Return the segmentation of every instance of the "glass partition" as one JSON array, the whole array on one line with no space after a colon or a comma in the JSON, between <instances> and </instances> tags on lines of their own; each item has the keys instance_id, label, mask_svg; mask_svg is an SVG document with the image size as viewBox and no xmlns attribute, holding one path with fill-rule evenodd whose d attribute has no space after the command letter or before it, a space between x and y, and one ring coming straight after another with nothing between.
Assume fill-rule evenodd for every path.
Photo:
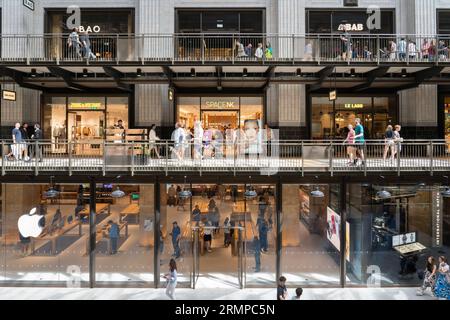
<instances>
[{"instance_id":1,"label":"glass partition","mask_svg":"<svg viewBox=\"0 0 450 320\"><path fill-rule=\"evenodd\" d=\"M340 242L341 218L339 207L340 190L338 185L309 185L285 184L282 191L282 217L281 221L282 241L281 272L287 278L289 283L293 285L340 285ZM313 192L321 192L322 197L315 197Z\"/></svg>"},{"instance_id":2,"label":"glass partition","mask_svg":"<svg viewBox=\"0 0 450 320\"><path fill-rule=\"evenodd\" d=\"M347 282L359 284L379 284L385 286L410 285L419 286L421 282L416 273L426 267L426 259L430 256L438 257L449 250L449 243L445 237L446 233L444 224L446 220L444 211L449 199L442 198L439 185L430 185L424 186L411 184L396 185L348 184L347 222L351 225L349 230L350 246L350 258L347 264Z\"/></svg>"},{"instance_id":3,"label":"glass partition","mask_svg":"<svg viewBox=\"0 0 450 320\"><path fill-rule=\"evenodd\" d=\"M135 285L139 284L150 285L154 279L154 218L154 185L135 185L99 184L97 187L96 220L97 233L96 238L96 283L102 285L121 284ZM113 197L118 190L123 192L121 197ZM85 218L82 222L87 222Z\"/></svg>"}]
</instances>

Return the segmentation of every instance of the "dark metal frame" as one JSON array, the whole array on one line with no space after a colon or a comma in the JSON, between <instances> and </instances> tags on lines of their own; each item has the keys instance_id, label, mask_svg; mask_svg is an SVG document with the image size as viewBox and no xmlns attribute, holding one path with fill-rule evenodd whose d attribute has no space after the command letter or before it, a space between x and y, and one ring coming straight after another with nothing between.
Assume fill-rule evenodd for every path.
<instances>
[{"instance_id":1,"label":"dark metal frame","mask_svg":"<svg viewBox=\"0 0 450 320\"><path fill-rule=\"evenodd\" d=\"M439 86L441 87L438 87L438 103L437 110L438 114L437 117L438 137L441 139L445 139L445 105L444 107L445 102L445 98L450 98L450 87L443 86Z\"/></svg>"}]
</instances>

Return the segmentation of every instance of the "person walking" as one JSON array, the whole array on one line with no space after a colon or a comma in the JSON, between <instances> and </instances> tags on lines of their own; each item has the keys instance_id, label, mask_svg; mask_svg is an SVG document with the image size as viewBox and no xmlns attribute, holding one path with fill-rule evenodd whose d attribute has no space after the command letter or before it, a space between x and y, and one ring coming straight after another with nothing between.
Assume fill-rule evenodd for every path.
<instances>
[{"instance_id":1,"label":"person walking","mask_svg":"<svg viewBox=\"0 0 450 320\"><path fill-rule=\"evenodd\" d=\"M397 56L397 43L396 45L395 41L391 40L390 42L389 40L389 48L388 46L389 56L390 60L395 61Z\"/></svg>"},{"instance_id":2,"label":"person walking","mask_svg":"<svg viewBox=\"0 0 450 320\"><path fill-rule=\"evenodd\" d=\"M260 272L261 268L261 248L260 241L257 236L254 236L253 244L254 250L255 263L255 267L254 268L255 272Z\"/></svg>"},{"instance_id":3,"label":"person walking","mask_svg":"<svg viewBox=\"0 0 450 320\"><path fill-rule=\"evenodd\" d=\"M224 247L227 248L231 243L231 225L229 217L227 217L224 222Z\"/></svg>"},{"instance_id":4,"label":"person walking","mask_svg":"<svg viewBox=\"0 0 450 320\"><path fill-rule=\"evenodd\" d=\"M252 44L251 43L247 43L249 44L245 47L245 53L247 57L252 57L252 52L253 52L252 48Z\"/></svg>"},{"instance_id":5,"label":"person walking","mask_svg":"<svg viewBox=\"0 0 450 320\"><path fill-rule=\"evenodd\" d=\"M417 50L416 43L411 39L409 40L408 49L408 53L410 61L415 61L417 56Z\"/></svg>"},{"instance_id":6,"label":"person walking","mask_svg":"<svg viewBox=\"0 0 450 320\"><path fill-rule=\"evenodd\" d=\"M405 38L402 37L398 43L398 52L400 61L404 61L406 60L407 52L407 43L405 39Z\"/></svg>"},{"instance_id":7,"label":"person walking","mask_svg":"<svg viewBox=\"0 0 450 320\"><path fill-rule=\"evenodd\" d=\"M264 56L263 45L262 43L258 43L258 46L255 52L255 56L258 60L262 60Z\"/></svg>"},{"instance_id":8,"label":"person walking","mask_svg":"<svg viewBox=\"0 0 450 320\"><path fill-rule=\"evenodd\" d=\"M385 132L385 142L384 147L383 160L386 161L388 152L390 151L391 159L392 161L394 158L394 133L392 125L388 125Z\"/></svg>"},{"instance_id":9,"label":"person walking","mask_svg":"<svg viewBox=\"0 0 450 320\"><path fill-rule=\"evenodd\" d=\"M158 159L160 159L160 155L158 151L158 148L156 144L160 139L157 135L156 132L156 125L154 124L152 124L150 128L149 137L149 153L150 159L152 156L152 152L154 151Z\"/></svg>"},{"instance_id":10,"label":"person walking","mask_svg":"<svg viewBox=\"0 0 450 320\"><path fill-rule=\"evenodd\" d=\"M286 284L287 279L283 276L282 275L279 279L278 283L277 292L277 300L288 300L288 293L287 289Z\"/></svg>"},{"instance_id":11,"label":"person walking","mask_svg":"<svg viewBox=\"0 0 450 320\"><path fill-rule=\"evenodd\" d=\"M401 143L403 142L403 138L401 138L400 131L401 131L401 127L400 125L396 125L394 128L396 129L393 131L394 143L394 150L392 158L393 160L395 157L399 157L402 149L402 147Z\"/></svg>"},{"instance_id":12,"label":"person walking","mask_svg":"<svg viewBox=\"0 0 450 320\"><path fill-rule=\"evenodd\" d=\"M177 284L177 267L175 259L171 259L169 263L169 273L165 274L164 277L167 281L166 291L166 295L172 300L175 300L175 291Z\"/></svg>"},{"instance_id":13,"label":"person walking","mask_svg":"<svg viewBox=\"0 0 450 320\"><path fill-rule=\"evenodd\" d=\"M295 296L292 297L292 300L301 300L301 297L303 293L303 289L301 288L297 288L295 292L296 293Z\"/></svg>"},{"instance_id":14,"label":"person walking","mask_svg":"<svg viewBox=\"0 0 450 320\"><path fill-rule=\"evenodd\" d=\"M172 243L174 251L173 255L171 256L175 257L175 259L179 258L181 254L181 252L179 244L181 237L181 230L176 221L174 221L173 224L172 232L170 234L172 238Z\"/></svg>"},{"instance_id":15,"label":"person walking","mask_svg":"<svg viewBox=\"0 0 450 320\"><path fill-rule=\"evenodd\" d=\"M341 40L343 44L343 50L341 56L342 56L342 60L346 60L351 58L352 56L352 43L350 34L349 34L346 26L345 27L344 25L343 32L340 37Z\"/></svg>"},{"instance_id":16,"label":"person walking","mask_svg":"<svg viewBox=\"0 0 450 320\"><path fill-rule=\"evenodd\" d=\"M78 32L78 28L74 28L70 34L67 40L68 48L68 54L70 59L73 59L81 57L80 49L81 45L81 44Z\"/></svg>"},{"instance_id":17,"label":"person walking","mask_svg":"<svg viewBox=\"0 0 450 320\"><path fill-rule=\"evenodd\" d=\"M214 227L214 234L215 234L219 233L220 229L219 230L220 220L220 212L218 206L215 206L215 207L212 212L211 217L211 221Z\"/></svg>"},{"instance_id":18,"label":"person walking","mask_svg":"<svg viewBox=\"0 0 450 320\"><path fill-rule=\"evenodd\" d=\"M267 60L271 60L273 57L273 50L271 46L270 42L268 42L264 53Z\"/></svg>"},{"instance_id":19,"label":"person walking","mask_svg":"<svg viewBox=\"0 0 450 320\"><path fill-rule=\"evenodd\" d=\"M35 162L36 161L42 162L43 160L43 156L42 147L40 144L43 138L43 134L41 128L40 129L40 124L36 123L34 127L35 131L31 138L34 142L32 146L32 153L30 154L34 155Z\"/></svg>"},{"instance_id":20,"label":"person walking","mask_svg":"<svg viewBox=\"0 0 450 320\"><path fill-rule=\"evenodd\" d=\"M355 166L356 165L358 164L358 158L360 159L362 163L360 164L364 166L365 162L364 148L365 146L364 128L361 123L361 119L356 117L355 122L356 123L355 130L355 143L357 151L357 157L354 161Z\"/></svg>"},{"instance_id":21,"label":"person walking","mask_svg":"<svg viewBox=\"0 0 450 320\"><path fill-rule=\"evenodd\" d=\"M196 223L197 226L201 220L201 211L198 204L196 204L192 212L192 221Z\"/></svg>"},{"instance_id":22,"label":"person walking","mask_svg":"<svg viewBox=\"0 0 450 320\"><path fill-rule=\"evenodd\" d=\"M441 300L450 300L450 268L447 262L447 261L446 257L442 256L439 257L439 262L438 273L435 288L434 293L437 298Z\"/></svg>"},{"instance_id":23,"label":"person walking","mask_svg":"<svg viewBox=\"0 0 450 320\"><path fill-rule=\"evenodd\" d=\"M433 295L434 295L435 285L436 281L436 277L437 267L435 262L435 258L431 255L427 260L427 261L423 276L423 283L421 287L417 292L417 295L422 296L423 296L425 291L429 286Z\"/></svg>"},{"instance_id":24,"label":"person walking","mask_svg":"<svg viewBox=\"0 0 450 320\"><path fill-rule=\"evenodd\" d=\"M111 220L108 222L109 228L109 236L111 244L111 250L110 254L113 255L117 254L118 242L118 240L120 236L120 230L118 224Z\"/></svg>"},{"instance_id":25,"label":"person walking","mask_svg":"<svg viewBox=\"0 0 450 320\"><path fill-rule=\"evenodd\" d=\"M12 131L12 139L13 143L11 146L11 152L14 157L15 160L22 160L23 146L23 142L22 133L20 129L21 128L21 124L16 122L15 126ZM11 155L9 153L9 155L7 157Z\"/></svg>"},{"instance_id":26,"label":"person walking","mask_svg":"<svg viewBox=\"0 0 450 320\"><path fill-rule=\"evenodd\" d=\"M424 39L424 40L421 47L422 59L427 60L429 59L429 54L430 44L427 39Z\"/></svg>"},{"instance_id":27,"label":"person walking","mask_svg":"<svg viewBox=\"0 0 450 320\"><path fill-rule=\"evenodd\" d=\"M203 238L206 249L209 253L212 252L212 248L211 250L212 244L212 233L213 229L211 221L208 220L204 225L203 232Z\"/></svg>"},{"instance_id":28,"label":"person walking","mask_svg":"<svg viewBox=\"0 0 450 320\"><path fill-rule=\"evenodd\" d=\"M238 40L236 40L237 53L237 57L239 58L243 58L247 57L247 56L243 43Z\"/></svg>"},{"instance_id":29,"label":"person walking","mask_svg":"<svg viewBox=\"0 0 450 320\"><path fill-rule=\"evenodd\" d=\"M342 144L347 145L347 154L349 157L349 162L346 164L350 166L354 164L354 160L356 156L355 153L356 153L355 146L355 135L356 135L352 125L350 123L348 126L348 133L346 138Z\"/></svg>"},{"instance_id":30,"label":"person walking","mask_svg":"<svg viewBox=\"0 0 450 320\"><path fill-rule=\"evenodd\" d=\"M83 53L85 59L89 60L90 59L96 59L96 55L92 52L91 48L91 44L90 40L89 33L90 32L86 31L81 35L80 36L80 41Z\"/></svg>"},{"instance_id":31,"label":"person walking","mask_svg":"<svg viewBox=\"0 0 450 320\"><path fill-rule=\"evenodd\" d=\"M261 247L261 252L263 253L267 253L268 251L268 236L267 238L268 231L268 227L267 223L265 219L261 219L259 225L259 235Z\"/></svg>"}]
</instances>

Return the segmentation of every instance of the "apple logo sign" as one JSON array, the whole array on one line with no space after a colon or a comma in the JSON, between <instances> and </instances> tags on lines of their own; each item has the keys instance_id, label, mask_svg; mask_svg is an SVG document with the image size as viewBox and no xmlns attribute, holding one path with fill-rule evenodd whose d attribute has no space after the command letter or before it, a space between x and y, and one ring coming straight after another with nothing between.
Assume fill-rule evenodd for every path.
<instances>
[{"instance_id":1,"label":"apple logo sign","mask_svg":"<svg viewBox=\"0 0 450 320\"><path fill-rule=\"evenodd\" d=\"M21 235L26 238L31 237L36 238L41 235L45 225L45 216L36 214L37 208L32 208L29 213L21 216L18 221L18 228Z\"/></svg>"}]
</instances>

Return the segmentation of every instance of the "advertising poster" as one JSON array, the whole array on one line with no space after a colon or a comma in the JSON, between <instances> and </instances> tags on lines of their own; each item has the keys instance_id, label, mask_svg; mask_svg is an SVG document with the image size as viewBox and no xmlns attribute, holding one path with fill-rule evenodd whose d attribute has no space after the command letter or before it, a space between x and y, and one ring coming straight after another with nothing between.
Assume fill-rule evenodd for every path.
<instances>
[{"instance_id":1,"label":"advertising poster","mask_svg":"<svg viewBox=\"0 0 450 320\"><path fill-rule=\"evenodd\" d=\"M327 238L340 253L340 237L341 219L340 215L333 210L327 206ZM346 223L346 231L347 235L346 242L346 260L350 263L350 227L349 223Z\"/></svg>"}]
</instances>

